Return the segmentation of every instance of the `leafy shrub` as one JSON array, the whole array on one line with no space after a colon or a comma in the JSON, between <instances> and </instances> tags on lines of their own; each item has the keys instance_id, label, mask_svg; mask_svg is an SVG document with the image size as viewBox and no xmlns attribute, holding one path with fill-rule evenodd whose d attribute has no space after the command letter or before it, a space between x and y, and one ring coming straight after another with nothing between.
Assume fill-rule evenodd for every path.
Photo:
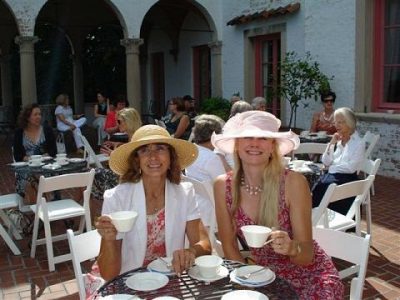
<instances>
[{"instance_id":1,"label":"leafy shrub","mask_svg":"<svg viewBox=\"0 0 400 300\"><path fill-rule=\"evenodd\" d=\"M228 100L221 97L213 97L206 99L201 102L200 113L207 114L211 114L219 116L221 118L226 121L228 119L230 111L230 107L231 107L230 103Z\"/></svg>"}]
</instances>

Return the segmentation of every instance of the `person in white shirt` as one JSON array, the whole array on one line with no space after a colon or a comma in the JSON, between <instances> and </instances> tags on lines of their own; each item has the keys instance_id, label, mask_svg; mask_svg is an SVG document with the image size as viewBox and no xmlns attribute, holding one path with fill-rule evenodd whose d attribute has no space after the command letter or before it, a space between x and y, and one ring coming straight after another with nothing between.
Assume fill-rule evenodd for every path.
<instances>
[{"instance_id":1,"label":"person in white shirt","mask_svg":"<svg viewBox=\"0 0 400 300\"><path fill-rule=\"evenodd\" d=\"M83 153L83 144L80 137L81 133L80 127L82 127L87 121L84 115L74 115L72 109L69 105L69 96L66 94L61 94L57 96L56 101L57 106L55 112L57 123L57 129L62 132L70 130L74 133L73 134L74 140L77 148L77 152L81 154Z\"/></svg>"},{"instance_id":2,"label":"person in white shirt","mask_svg":"<svg viewBox=\"0 0 400 300\"><path fill-rule=\"evenodd\" d=\"M365 143L356 130L356 118L354 113L350 108L342 107L334 111L334 120L337 131L333 136L322 157L322 161L328 168L328 173L321 177L319 181L314 186L312 190L313 202L313 207L317 207L320 203L327 189L331 183L335 183L339 185L359 179L357 173L365 157ZM329 208L343 214L347 213L355 198L348 198L331 204L330 203Z\"/></svg>"},{"instance_id":3,"label":"person in white shirt","mask_svg":"<svg viewBox=\"0 0 400 300\"><path fill-rule=\"evenodd\" d=\"M217 154L213 152L214 147L211 143L211 136L214 132L221 133L224 122L222 119L214 115L204 114L196 118L195 124L193 130L195 143L199 154L194 163L186 168L186 175L204 183L211 191L212 187L215 178L220 175L225 173L225 169L221 158ZM212 202L196 195L196 199L199 205L199 207L201 218L205 226L210 226L212 223L212 219L214 216L214 206Z\"/></svg>"}]
</instances>

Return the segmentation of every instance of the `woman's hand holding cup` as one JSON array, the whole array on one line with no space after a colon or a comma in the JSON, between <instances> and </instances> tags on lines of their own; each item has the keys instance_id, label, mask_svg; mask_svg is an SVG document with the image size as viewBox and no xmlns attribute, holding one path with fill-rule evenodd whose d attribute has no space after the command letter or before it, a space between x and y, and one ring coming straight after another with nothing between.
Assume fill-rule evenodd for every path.
<instances>
[{"instance_id":1,"label":"woman's hand holding cup","mask_svg":"<svg viewBox=\"0 0 400 300\"><path fill-rule=\"evenodd\" d=\"M104 240L114 240L116 239L117 231L115 227L112 223L112 222L111 218L107 215L103 215L99 217L98 216L95 226L100 234Z\"/></svg>"}]
</instances>

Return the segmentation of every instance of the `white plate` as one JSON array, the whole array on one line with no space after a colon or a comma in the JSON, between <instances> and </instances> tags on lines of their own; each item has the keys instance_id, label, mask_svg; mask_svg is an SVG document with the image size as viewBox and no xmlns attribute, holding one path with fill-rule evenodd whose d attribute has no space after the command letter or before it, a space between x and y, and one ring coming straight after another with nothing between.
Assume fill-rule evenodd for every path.
<instances>
[{"instance_id":1,"label":"white plate","mask_svg":"<svg viewBox=\"0 0 400 300\"><path fill-rule=\"evenodd\" d=\"M190 277L201 281L210 282L216 281L221 279L225 277L229 274L229 271L226 267L222 266L221 265L217 273L214 277L209 278L207 277L203 277L200 273L198 266L195 266L190 269L189 268L188 274Z\"/></svg>"},{"instance_id":2,"label":"white plate","mask_svg":"<svg viewBox=\"0 0 400 300\"><path fill-rule=\"evenodd\" d=\"M22 162L15 162L10 164L11 166L16 167L20 167L28 165L28 163L26 162L20 161Z\"/></svg>"},{"instance_id":3,"label":"white plate","mask_svg":"<svg viewBox=\"0 0 400 300\"><path fill-rule=\"evenodd\" d=\"M150 271L158 272L166 275L170 275L175 274L175 272L168 268L164 262L159 259L157 259L148 264L147 269ZM164 260L169 263L172 261L172 257L165 257Z\"/></svg>"},{"instance_id":4,"label":"white plate","mask_svg":"<svg viewBox=\"0 0 400 300\"><path fill-rule=\"evenodd\" d=\"M69 162L75 163L79 163L85 161L85 159L81 158L69 158L69 160L68 158Z\"/></svg>"},{"instance_id":5,"label":"white plate","mask_svg":"<svg viewBox=\"0 0 400 300\"><path fill-rule=\"evenodd\" d=\"M137 273L131 276L126 280L126 284L129 288L140 291L149 291L158 289L166 285L169 281L168 277L166 275L154 272L145 272L141 273Z\"/></svg>"},{"instance_id":6,"label":"white plate","mask_svg":"<svg viewBox=\"0 0 400 300\"><path fill-rule=\"evenodd\" d=\"M44 165L46 163L41 163L37 165L32 165L31 163L27 164L31 167L40 167Z\"/></svg>"},{"instance_id":7,"label":"white plate","mask_svg":"<svg viewBox=\"0 0 400 300\"><path fill-rule=\"evenodd\" d=\"M234 291L228 292L228 293L222 296L221 300L235 300L239 299L244 300L268 300L269 298L265 295L259 292L250 290L236 290Z\"/></svg>"},{"instance_id":8,"label":"white plate","mask_svg":"<svg viewBox=\"0 0 400 300\"><path fill-rule=\"evenodd\" d=\"M180 299L172 296L159 296L161 297L157 297L152 300L178 300Z\"/></svg>"},{"instance_id":9,"label":"white plate","mask_svg":"<svg viewBox=\"0 0 400 300\"><path fill-rule=\"evenodd\" d=\"M115 295L110 295L103 297L102 297L99 299L106 300L135 300L142 299L134 295L124 294L113 294Z\"/></svg>"},{"instance_id":10,"label":"white plate","mask_svg":"<svg viewBox=\"0 0 400 300\"><path fill-rule=\"evenodd\" d=\"M127 137L127 134L122 132L116 132L118 133L114 133L113 135L118 136L125 136L126 135Z\"/></svg>"},{"instance_id":11,"label":"white plate","mask_svg":"<svg viewBox=\"0 0 400 300\"><path fill-rule=\"evenodd\" d=\"M230 277L231 281L232 281L241 285L251 287L258 287L266 285L274 281L276 277L275 273L271 270L269 269L264 272L260 272L259 274L252 275L249 279L245 280L240 279L236 277L237 273L238 272L243 275L248 273L254 271L258 270L261 266L254 265L250 266L246 266L236 269L232 272L231 271Z\"/></svg>"},{"instance_id":12,"label":"white plate","mask_svg":"<svg viewBox=\"0 0 400 300\"><path fill-rule=\"evenodd\" d=\"M53 159L53 157L49 156L43 156L42 159L44 161Z\"/></svg>"},{"instance_id":13,"label":"white plate","mask_svg":"<svg viewBox=\"0 0 400 300\"><path fill-rule=\"evenodd\" d=\"M61 168L61 165L57 164L49 164L45 165L42 167L43 169L54 170Z\"/></svg>"}]
</instances>

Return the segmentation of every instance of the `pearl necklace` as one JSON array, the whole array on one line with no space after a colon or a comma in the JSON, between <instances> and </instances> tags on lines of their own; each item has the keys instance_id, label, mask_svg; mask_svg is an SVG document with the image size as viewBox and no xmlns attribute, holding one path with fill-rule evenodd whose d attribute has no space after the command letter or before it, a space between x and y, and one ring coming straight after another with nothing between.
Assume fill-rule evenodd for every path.
<instances>
[{"instance_id":1,"label":"pearl necklace","mask_svg":"<svg viewBox=\"0 0 400 300\"><path fill-rule=\"evenodd\" d=\"M262 192L263 189L262 189L261 185L253 186L249 184L245 183L245 180L243 175L241 178L241 184L240 184L250 196L256 195L261 192Z\"/></svg>"}]
</instances>

